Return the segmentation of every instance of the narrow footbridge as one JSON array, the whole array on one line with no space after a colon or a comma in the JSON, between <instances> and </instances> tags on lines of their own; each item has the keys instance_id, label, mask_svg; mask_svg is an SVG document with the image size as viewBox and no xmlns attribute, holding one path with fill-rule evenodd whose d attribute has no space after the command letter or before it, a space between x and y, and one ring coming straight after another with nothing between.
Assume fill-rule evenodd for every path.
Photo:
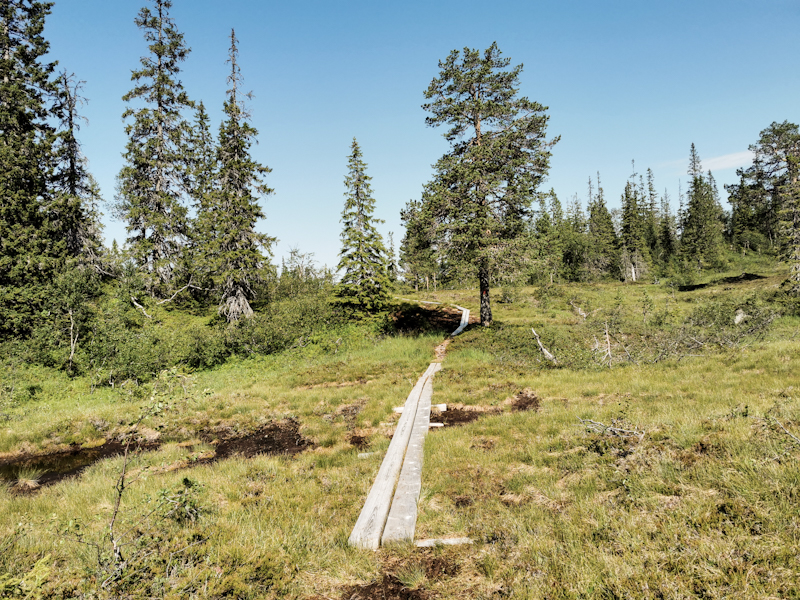
<instances>
[{"instance_id":1,"label":"narrow footbridge","mask_svg":"<svg viewBox=\"0 0 800 600\"><path fill-rule=\"evenodd\" d=\"M441 363L433 362L419 379L406 400L394 434L375 481L368 495L364 506L349 538L349 543L356 547L375 550L382 544L414 540L417 516L417 505L421 489L424 442L430 423L431 402L433 393L433 375L441 369ZM469 310L462 307L455 307L462 311L460 326L450 336L455 336L463 331L469 320Z\"/></svg>"}]
</instances>

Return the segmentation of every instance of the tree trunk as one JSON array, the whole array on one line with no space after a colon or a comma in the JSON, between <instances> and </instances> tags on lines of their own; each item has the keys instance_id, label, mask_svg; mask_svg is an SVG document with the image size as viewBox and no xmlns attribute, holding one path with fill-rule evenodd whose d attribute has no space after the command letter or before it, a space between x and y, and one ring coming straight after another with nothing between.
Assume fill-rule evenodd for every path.
<instances>
[{"instance_id":1,"label":"tree trunk","mask_svg":"<svg viewBox=\"0 0 800 600\"><path fill-rule=\"evenodd\" d=\"M492 323L492 317L489 292L489 277L487 261L485 259L480 261L478 270L480 293L480 314L481 324L485 326L490 326Z\"/></svg>"}]
</instances>

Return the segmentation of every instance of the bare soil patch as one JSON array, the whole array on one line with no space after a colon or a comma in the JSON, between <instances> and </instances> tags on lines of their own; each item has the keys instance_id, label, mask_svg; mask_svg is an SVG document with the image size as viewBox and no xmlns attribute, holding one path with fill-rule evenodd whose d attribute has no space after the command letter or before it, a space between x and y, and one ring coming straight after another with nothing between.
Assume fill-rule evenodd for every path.
<instances>
[{"instance_id":1,"label":"bare soil patch","mask_svg":"<svg viewBox=\"0 0 800 600\"><path fill-rule=\"evenodd\" d=\"M461 407L449 405L446 411L437 411L435 410L431 412L431 421L443 423L446 426L455 426L467 424L478 420L483 417L502 413L502 409L498 407ZM437 429L433 428L434 432Z\"/></svg>"},{"instance_id":2,"label":"bare soil patch","mask_svg":"<svg viewBox=\"0 0 800 600\"><path fill-rule=\"evenodd\" d=\"M285 455L293 455L304 451L314 446L313 442L300 434L298 421L294 419L287 419L283 421L270 423L261 427L254 432L228 437L217 442L214 456L205 462L212 462L234 456L239 456L247 458L262 454Z\"/></svg>"},{"instance_id":3,"label":"bare soil patch","mask_svg":"<svg viewBox=\"0 0 800 600\"><path fill-rule=\"evenodd\" d=\"M512 398L510 404L513 411L538 411L540 408L540 400L533 391L528 388L521 391Z\"/></svg>"},{"instance_id":4,"label":"bare soil patch","mask_svg":"<svg viewBox=\"0 0 800 600\"><path fill-rule=\"evenodd\" d=\"M394 575L385 573L381 580L365 585L358 585L345 587L341 596L341 600L426 600L432 598L431 593L423 590L413 590L406 588L402 582Z\"/></svg>"},{"instance_id":5,"label":"bare soil patch","mask_svg":"<svg viewBox=\"0 0 800 600\"><path fill-rule=\"evenodd\" d=\"M127 443L110 441L92 448L84 448L76 445L64 451L46 454L21 454L0 459L0 482L8 483L12 492L19 494L31 494L42 488L79 475L94 463L104 459L124 455ZM201 464L208 464L233 456L251 457L262 454L293 455L313 447L313 442L299 434L299 423L294 418L265 425L253 432L229 436L215 442L215 452L193 461L181 461L175 468L188 468ZM144 441L129 445L129 454L154 451L161 447L161 441ZM201 432L200 437L210 442L212 436L207 432Z\"/></svg>"},{"instance_id":6,"label":"bare soil patch","mask_svg":"<svg viewBox=\"0 0 800 600\"><path fill-rule=\"evenodd\" d=\"M366 434L362 434L355 431L351 431L348 437L348 442L353 446L360 450L366 450L370 445L370 436Z\"/></svg>"},{"instance_id":7,"label":"bare soil patch","mask_svg":"<svg viewBox=\"0 0 800 600\"><path fill-rule=\"evenodd\" d=\"M45 454L21 454L0 460L0 481L8 482L15 493L31 493L42 487L52 485L69 478L78 476L87 468L101 459L124 455L127 444L119 441L109 441L95 447L87 448L75 445L64 451ZM162 443L156 441L131 444L128 452L149 451L158 449Z\"/></svg>"}]
</instances>

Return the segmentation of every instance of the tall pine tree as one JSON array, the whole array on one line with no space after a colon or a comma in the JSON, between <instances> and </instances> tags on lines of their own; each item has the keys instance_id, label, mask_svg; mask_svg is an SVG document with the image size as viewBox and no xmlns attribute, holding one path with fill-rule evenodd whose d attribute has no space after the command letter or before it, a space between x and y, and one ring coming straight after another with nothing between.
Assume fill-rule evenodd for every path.
<instances>
[{"instance_id":1,"label":"tall pine tree","mask_svg":"<svg viewBox=\"0 0 800 600\"><path fill-rule=\"evenodd\" d=\"M190 51L169 14L171 0L151 0L153 8L143 7L134 22L144 33L151 54L141 58L141 68L131 72L135 87L122 98L129 103L139 101L145 105L126 108L123 119L134 119L125 127L129 140L124 154L125 164L118 176L118 190L115 207L115 215L127 223L128 241L133 258L148 275L151 293L156 294L170 289L187 233L187 208L183 199L188 185L190 155L187 146L191 129L183 113L193 107L179 78L180 66Z\"/></svg>"},{"instance_id":2,"label":"tall pine tree","mask_svg":"<svg viewBox=\"0 0 800 600\"><path fill-rule=\"evenodd\" d=\"M453 50L445 60L439 62L440 73L433 79L425 93L428 102L422 107L430 113L425 122L430 126L447 125L445 136L452 148L435 165L436 172L432 181L428 183L423 197L436 221L435 238L438 250L447 261L461 268L467 267L478 277L481 324L490 325L492 321L489 288L493 273L513 242L525 233L525 224L538 187L548 171L551 146L558 140L546 141L545 136L547 122L546 107L518 95L521 65L509 69L510 59L504 58L497 44L493 44L482 53L475 49Z\"/></svg>"},{"instance_id":3,"label":"tall pine tree","mask_svg":"<svg viewBox=\"0 0 800 600\"><path fill-rule=\"evenodd\" d=\"M227 100L224 104L225 119L220 126L216 156L218 186L205 196L208 200L199 204L196 238L200 246L201 259L213 279L220 298L219 311L230 323L253 314L250 303L255 297L255 284L261 282L267 260L262 250L268 253L276 239L255 230L257 222L265 216L257 200L273 192L262 179L271 169L252 158L250 151L258 132L248 122L249 115L243 101L252 96L241 91L242 78L238 60L237 37L232 29L229 59L231 70Z\"/></svg>"},{"instance_id":4,"label":"tall pine tree","mask_svg":"<svg viewBox=\"0 0 800 600\"><path fill-rule=\"evenodd\" d=\"M381 237L374 224L383 222L373 217L375 204L370 184L371 178L366 173L366 166L359 145L354 137L351 147L351 153L348 159L348 173L345 179L345 201L342 217L343 229L341 234L342 246L337 270L344 272L337 286L337 295L350 305L368 311L382 308L389 299L390 284L387 272L386 250Z\"/></svg>"}]
</instances>

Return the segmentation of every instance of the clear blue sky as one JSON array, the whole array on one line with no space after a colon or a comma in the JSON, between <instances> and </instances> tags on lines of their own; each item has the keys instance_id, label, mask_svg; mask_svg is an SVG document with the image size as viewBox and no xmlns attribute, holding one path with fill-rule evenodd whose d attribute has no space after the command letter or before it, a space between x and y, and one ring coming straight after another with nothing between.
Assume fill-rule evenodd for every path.
<instances>
[{"instance_id":1,"label":"clear blue sky","mask_svg":"<svg viewBox=\"0 0 800 600\"><path fill-rule=\"evenodd\" d=\"M267 182L276 192L262 201L267 218L258 227L281 240L275 248L276 262L293 246L314 254L319 263L336 266L347 157L353 136L359 140L371 177L383 234L394 231L397 245L403 232L399 212L409 199L418 198L436 160L448 149L441 131L424 126L423 91L438 72L437 65L451 50L466 47L486 49L494 40L513 64L524 63L521 93L549 107L549 136L560 135L545 188L553 187L565 205L575 193L585 199L587 179L599 171L610 207L616 207L634 158L638 172L653 169L658 190L668 189L676 209L679 179L685 181L690 143L695 142L705 168L711 168L720 186L736 181L735 168L747 162L744 151L772 121L800 122L800 74L798 70L800 9L798 0L649 1L529 0L397 2L353 1L173 0L172 16L192 51L183 67L182 80L192 100L203 100L217 128L225 93L230 28L236 28L245 87L253 91L252 121L260 133L254 156L273 169ZM146 0L57 0L45 27L53 58L86 82L84 94L91 101L83 110L90 123L79 132L86 156L107 200L111 201L125 143L122 96L131 88L130 73L148 49L133 20ZM125 239L124 225L105 217L107 242Z\"/></svg>"}]
</instances>

